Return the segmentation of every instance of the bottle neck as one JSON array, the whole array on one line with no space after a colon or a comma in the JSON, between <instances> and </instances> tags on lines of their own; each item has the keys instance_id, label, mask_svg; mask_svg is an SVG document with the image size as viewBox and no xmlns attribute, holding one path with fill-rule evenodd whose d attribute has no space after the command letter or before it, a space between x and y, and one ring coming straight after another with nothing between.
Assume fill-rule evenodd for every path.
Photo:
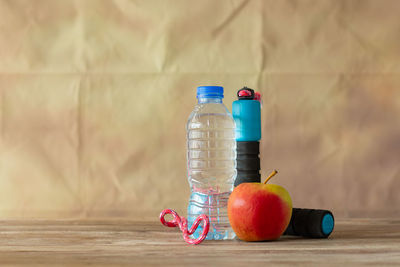
<instances>
[{"instance_id":1,"label":"bottle neck","mask_svg":"<svg viewBox=\"0 0 400 267\"><path fill-rule=\"evenodd\" d=\"M218 103L222 103L222 98L214 98L200 97L199 99L198 97L198 102L199 104Z\"/></svg>"}]
</instances>

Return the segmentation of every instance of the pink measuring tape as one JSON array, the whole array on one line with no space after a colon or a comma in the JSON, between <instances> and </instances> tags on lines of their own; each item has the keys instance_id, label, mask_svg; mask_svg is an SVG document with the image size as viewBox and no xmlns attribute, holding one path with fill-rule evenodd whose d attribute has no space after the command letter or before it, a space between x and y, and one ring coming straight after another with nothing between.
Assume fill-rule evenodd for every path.
<instances>
[{"instance_id":1,"label":"pink measuring tape","mask_svg":"<svg viewBox=\"0 0 400 267\"><path fill-rule=\"evenodd\" d=\"M185 241L189 244L193 244L195 245L201 243L206 237L209 231L209 227L210 225L208 215L202 214L196 218L190 230L188 230L188 226L187 219L178 215L174 210L170 209L166 209L161 212L159 217L162 224L169 227L179 227L183 233L183 237ZM193 234L196 230L201 222L203 222L203 230L200 236L196 239L191 239L189 236ZM173 221L165 221L164 215L169 214L173 216Z\"/></svg>"}]
</instances>

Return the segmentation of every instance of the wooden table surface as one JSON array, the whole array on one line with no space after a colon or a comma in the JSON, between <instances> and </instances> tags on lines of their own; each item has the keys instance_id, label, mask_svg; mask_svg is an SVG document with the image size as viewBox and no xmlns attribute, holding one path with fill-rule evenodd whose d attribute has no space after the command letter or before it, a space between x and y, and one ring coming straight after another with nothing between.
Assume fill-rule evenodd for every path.
<instances>
[{"instance_id":1,"label":"wooden table surface","mask_svg":"<svg viewBox=\"0 0 400 267\"><path fill-rule=\"evenodd\" d=\"M298 264L307 265L357 265L368 264L377 265L390 264L400 266L400 219L375 220L369 219L338 220L334 231L329 239L308 239L288 237L283 237L279 241L248 243L237 240L223 241L205 241L201 244L196 246L186 244L177 228L168 228L161 225L158 221L146 222L139 222L123 220L101 221L50 221L44 220L0 221L0 264L22 265L27 264L46 264L50 265L61 264L79 265L84 264L92 264L96 266L107 265L165 265L169 266L178 265L248 266L263 263L270 263L288 265Z\"/></svg>"}]
</instances>

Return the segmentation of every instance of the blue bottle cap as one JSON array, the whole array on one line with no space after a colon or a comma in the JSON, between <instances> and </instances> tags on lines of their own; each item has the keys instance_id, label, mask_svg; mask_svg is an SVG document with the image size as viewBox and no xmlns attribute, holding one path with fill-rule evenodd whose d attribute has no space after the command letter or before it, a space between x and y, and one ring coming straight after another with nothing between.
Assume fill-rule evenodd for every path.
<instances>
[{"instance_id":1,"label":"blue bottle cap","mask_svg":"<svg viewBox=\"0 0 400 267\"><path fill-rule=\"evenodd\" d=\"M328 214L325 214L322 220L322 226L321 224L322 230L322 231L325 235L329 235L333 230L334 226L334 221L333 217L330 213L326 213Z\"/></svg>"},{"instance_id":2,"label":"blue bottle cap","mask_svg":"<svg viewBox=\"0 0 400 267\"><path fill-rule=\"evenodd\" d=\"M223 98L223 91L224 93L223 87L219 86L199 86L197 89L197 98Z\"/></svg>"}]
</instances>

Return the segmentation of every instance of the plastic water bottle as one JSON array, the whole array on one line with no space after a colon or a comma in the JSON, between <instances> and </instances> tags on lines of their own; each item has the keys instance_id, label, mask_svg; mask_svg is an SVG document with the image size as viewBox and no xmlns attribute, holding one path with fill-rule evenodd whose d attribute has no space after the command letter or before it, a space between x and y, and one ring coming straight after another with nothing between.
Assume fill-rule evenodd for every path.
<instances>
[{"instance_id":1,"label":"plastic water bottle","mask_svg":"<svg viewBox=\"0 0 400 267\"><path fill-rule=\"evenodd\" d=\"M227 213L227 204L236 176L236 154L235 123L231 114L222 102L223 94L223 87L215 86L202 86L197 88L197 95L198 103L195 107L188 120L187 127L187 139L188 179L191 189L191 194L188 207L188 222L190 227L198 215L205 214L209 216L210 222L210 229L206 239L231 239L236 236L230 226ZM194 234L194 238L198 237L202 230L200 226Z\"/></svg>"}]
</instances>

